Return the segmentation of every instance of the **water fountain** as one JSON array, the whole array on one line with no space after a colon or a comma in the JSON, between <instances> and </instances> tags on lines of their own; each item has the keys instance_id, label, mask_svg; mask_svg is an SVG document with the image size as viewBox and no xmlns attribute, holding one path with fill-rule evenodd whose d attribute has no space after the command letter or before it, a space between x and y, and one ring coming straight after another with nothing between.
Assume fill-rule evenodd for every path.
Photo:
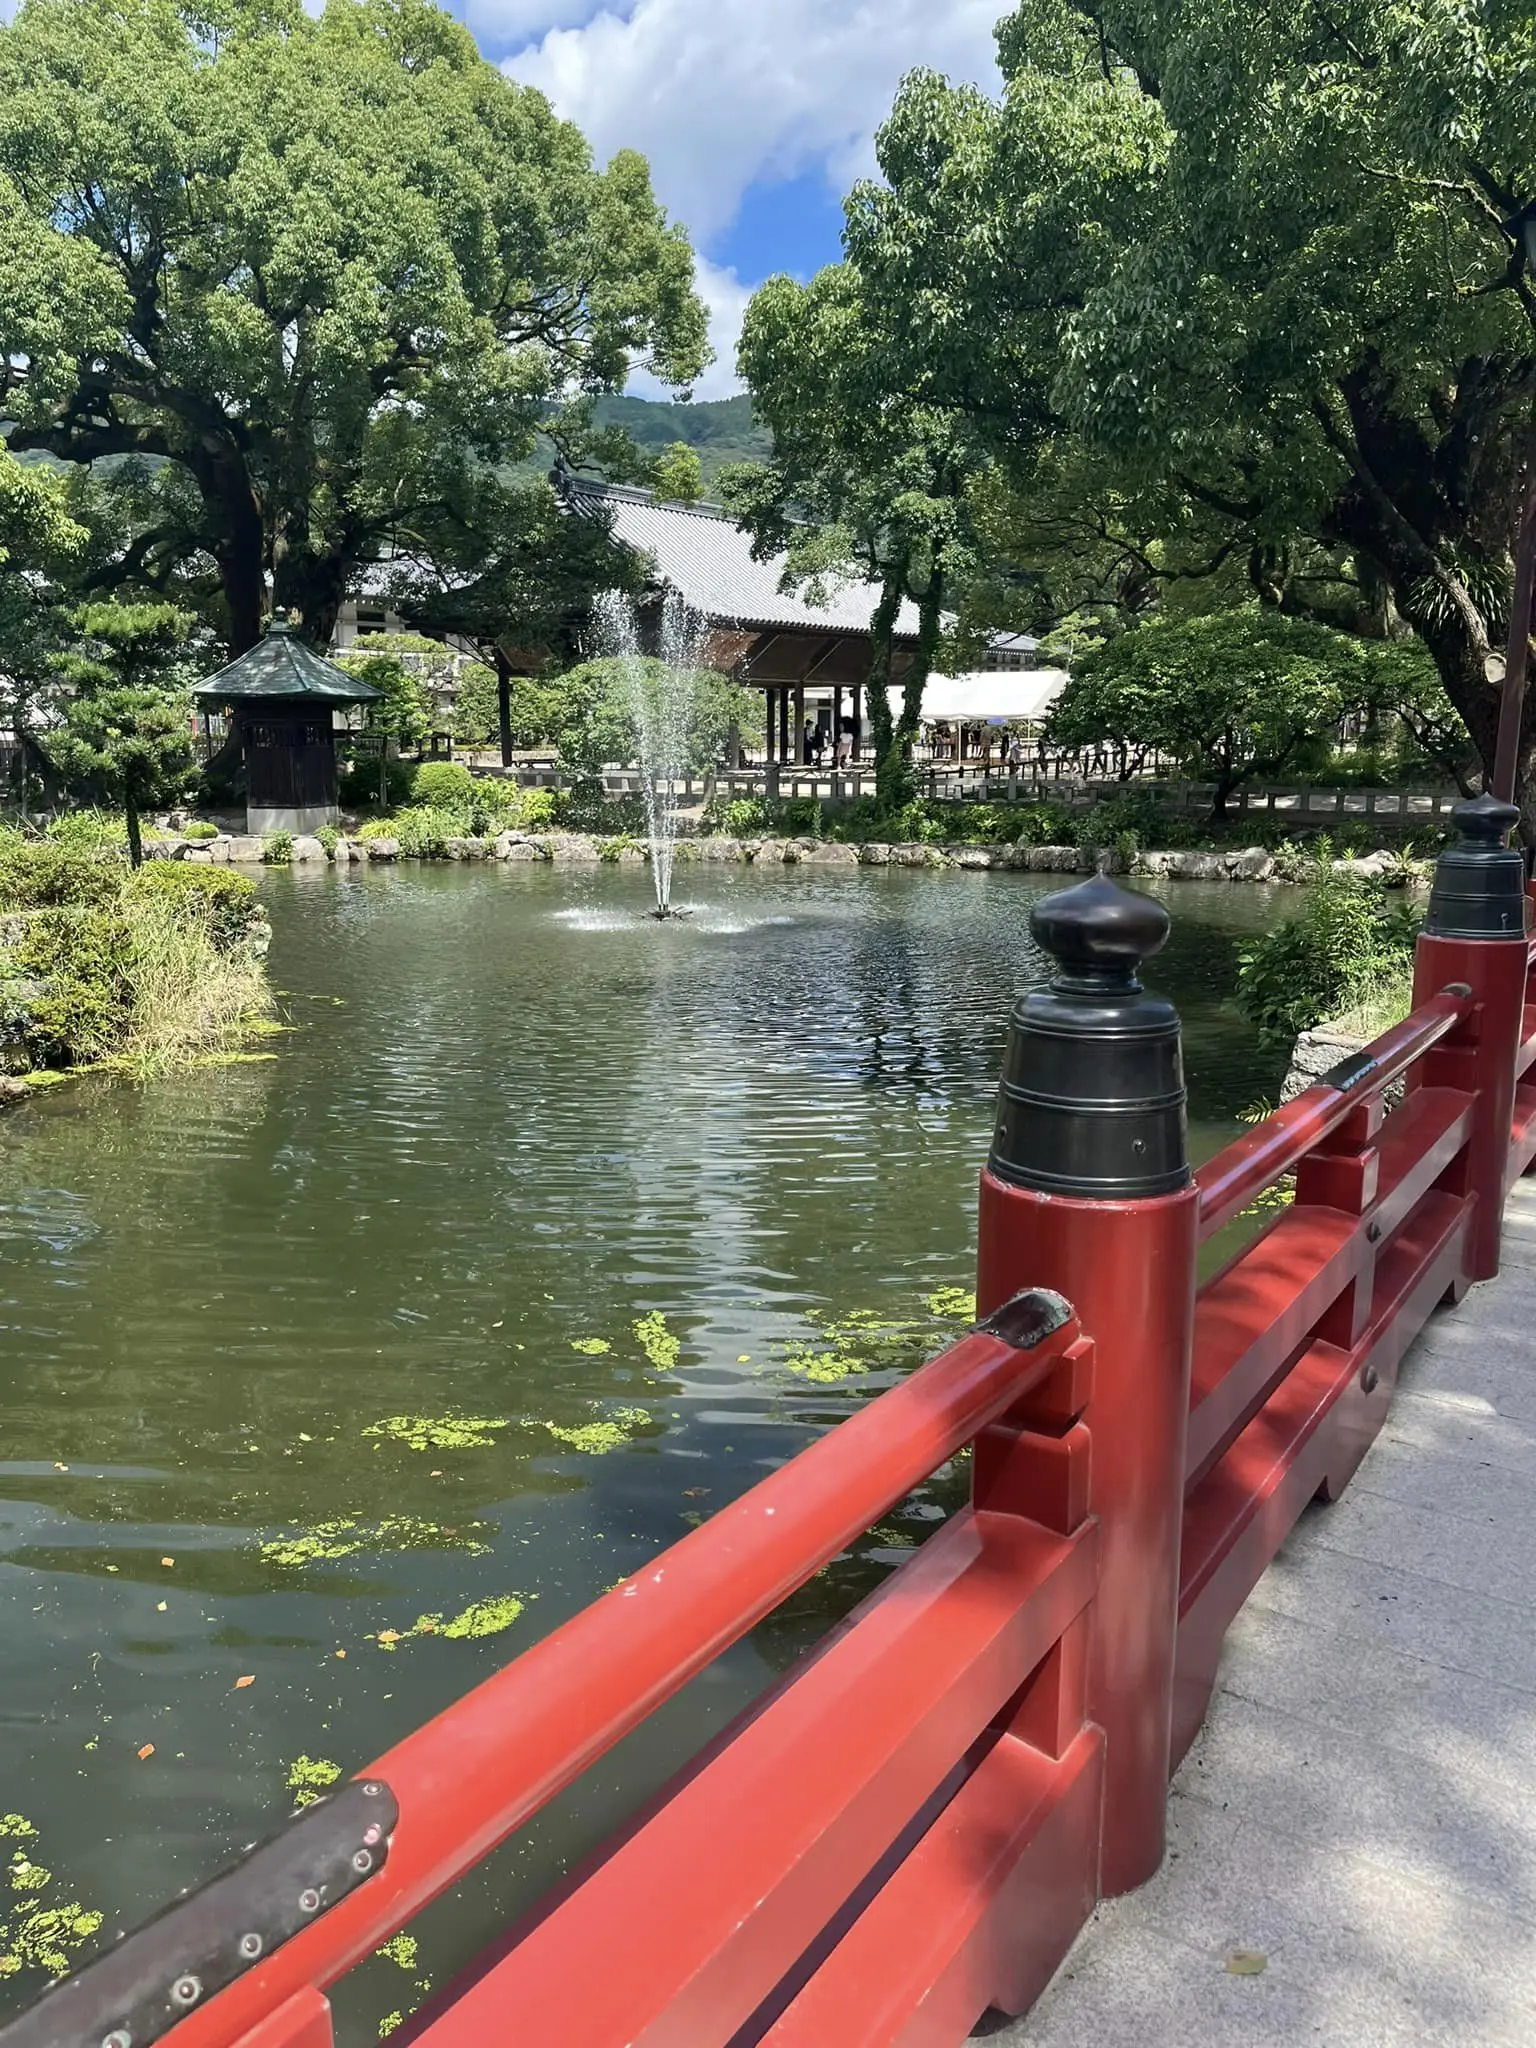
<instances>
[{"instance_id":1,"label":"water fountain","mask_svg":"<svg viewBox=\"0 0 1536 2048\"><path fill-rule=\"evenodd\" d=\"M640 618L634 598L612 590L597 598L595 615L600 651L620 665L638 737L638 763L645 807L656 908L650 915L662 920L687 914L671 904L672 878L679 827L679 784L689 765L689 744L694 721L697 675L702 665L705 624L689 611L677 592L667 592L659 606L658 660L643 654Z\"/></svg>"}]
</instances>

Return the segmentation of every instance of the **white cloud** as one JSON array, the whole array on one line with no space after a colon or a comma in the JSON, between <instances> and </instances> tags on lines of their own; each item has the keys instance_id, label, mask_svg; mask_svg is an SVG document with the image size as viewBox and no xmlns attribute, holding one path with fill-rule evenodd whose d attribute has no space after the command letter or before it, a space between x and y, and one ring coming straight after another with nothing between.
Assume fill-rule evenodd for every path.
<instances>
[{"instance_id":1,"label":"white cloud","mask_svg":"<svg viewBox=\"0 0 1536 2048\"><path fill-rule=\"evenodd\" d=\"M821 169L839 189L873 167L872 140L904 72L924 64L960 79L995 80L992 33L1001 0L748 0L637 0L627 17L605 10L580 26L550 26L539 42L506 61L507 72L546 91L559 112L583 127L601 161L625 145L648 156L659 196L703 248L731 224L746 187ZM532 0L475 0L477 29L488 38L504 33L502 22L535 13ZM570 18L560 0L545 0L543 23Z\"/></svg>"},{"instance_id":2,"label":"white cloud","mask_svg":"<svg viewBox=\"0 0 1536 2048\"><path fill-rule=\"evenodd\" d=\"M734 396L745 388L735 371L736 350L752 286L743 283L734 270L717 266L695 255L695 286L709 313L711 341L717 358L693 387L693 396L702 401ZM632 374L626 388L634 396L669 399L675 395L647 373Z\"/></svg>"},{"instance_id":3,"label":"white cloud","mask_svg":"<svg viewBox=\"0 0 1536 2048\"><path fill-rule=\"evenodd\" d=\"M467 26L480 40L504 47L542 36L550 30L585 23L602 9L602 0L465 0L464 17Z\"/></svg>"}]
</instances>

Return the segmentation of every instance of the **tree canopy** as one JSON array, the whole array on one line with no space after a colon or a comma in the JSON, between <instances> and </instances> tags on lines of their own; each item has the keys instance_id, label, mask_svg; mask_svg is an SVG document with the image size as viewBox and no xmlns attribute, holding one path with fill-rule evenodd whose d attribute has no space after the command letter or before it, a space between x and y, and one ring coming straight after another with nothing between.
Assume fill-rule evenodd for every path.
<instances>
[{"instance_id":1,"label":"tree canopy","mask_svg":"<svg viewBox=\"0 0 1536 2048\"><path fill-rule=\"evenodd\" d=\"M1157 0L1025 0L998 31L1006 89L997 101L920 72L904 83L878 151L887 183L860 188L849 202L846 258L903 336L901 358L927 365L926 399L962 411L1023 498L1053 497L1060 527L1075 522L1084 563L1141 581L1137 609L1155 609L1177 577L1239 573L1264 605L1376 638L1417 635L1485 760L1491 762L1498 703L1485 666L1505 632L1517 490L1536 379L1536 287L1524 266L1521 220L1536 203L1536 39L1496 1L1308 0L1271 18L1233 0L1172 7ZM1536 720L1528 708L1523 783Z\"/></svg>"},{"instance_id":2,"label":"tree canopy","mask_svg":"<svg viewBox=\"0 0 1536 2048\"><path fill-rule=\"evenodd\" d=\"M626 151L598 171L580 132L478 55L469 33L426 0L332 0L315 20L293 0L226 0L213 11L172 0L30 0L0 36L0 412L15 421L10 443L81 463L132 456L143 512L103 579L211 596L236 653L260 636L267 590L323 645L356 564L476 529L487 555L500 551L496 516L521 510L486 481L533 449L536 433L589 432L593 394L619 389L634 363L685 387L707 360L704 312L692 289L692 253L655 203L643 159Z\"/></svg>"},{"instance_id":3,"label":"tree canopy","mask_svg":"<svg viewBox=\"0 0 1536 2048\"><path fill-rule=\"evenodd\" d=\"M1251 776L1283 774L1307 745L1334 732L1345 712L1365 707L1388 686L1381 670L1428 666L1421 649L1375 645L1309 621L1293 619L1254 604L1240 610L1189 618L1159 617L1082 656L1050 715L1048 737L1067 746L1107 742L1150 748L1174 757L1190 775L1214 784L1213 811L1220 817L1232 792Z\"/></svg>"}]
</instances>

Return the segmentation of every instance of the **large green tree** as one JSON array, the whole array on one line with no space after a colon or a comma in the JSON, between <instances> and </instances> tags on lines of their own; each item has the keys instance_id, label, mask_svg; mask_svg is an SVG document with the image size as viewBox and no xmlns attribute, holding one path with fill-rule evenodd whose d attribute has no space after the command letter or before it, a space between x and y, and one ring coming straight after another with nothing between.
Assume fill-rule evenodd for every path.
<instances>
[{"instance_id":1,"label":"large green tree","mask_svg":"<svg viewBox=\"0 0 1536 2048\"><path fill-rule=\"evenodd\" d=\"M467 32L426 0L331 0L318 20L290 0L29 0L0 35L0 414L14 420L10 443L85 464L120 456L152 457L139 518L115 568L122 580L165 587L211 566L229 643L237 653L258 638L270 594L322 645L357 565L470 533L493 556L519 506L486 490L486 477L530 452L538 430L579 441L590 430L592 394L619 389L634 363L684 387L706 361L705 324L685 239L654 203L644 160L626 151L597 171L581 133L479 56Z\"/></svg>"},{"instance_id":2,"label":"large green tree","mask_svg":"<svg viewBox=\"0 0 1536 2048\"><path fill-rule=\"evenodd\" d=\"M1513 527L1536 387L1536 287L1525 267L1521 221L1536 201L1536 35L1524 0L1313 0L1257 14L1248 0L1027 0L999 30L1006 90L995 103L922 74L905 83L881 147L890 182L850 218L849 259L907 292L912 329L1025 491L1041 449L1070 445L1115 467L1122 491L1168 493L1172 531L1196 517L1266 605L1384 637L1417 635L1486 764L1493 759L1498 697L1488 669L1507 628ZM1536 714L1528 707L1520 776L1527 792Z\"/></svg>"}]
</instances>

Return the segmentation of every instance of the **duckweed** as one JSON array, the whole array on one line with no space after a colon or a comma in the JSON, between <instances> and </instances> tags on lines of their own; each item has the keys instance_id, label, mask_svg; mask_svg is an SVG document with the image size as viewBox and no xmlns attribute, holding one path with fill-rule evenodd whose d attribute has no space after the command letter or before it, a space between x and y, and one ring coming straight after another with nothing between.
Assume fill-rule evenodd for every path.
<instances>
[{"instance_id":1,"label":"duckweed","mask_svg":"<svg viewBox=\"0 0 1536 2048\"><path fill-rule=\"evenodd\" d=\"M670 1331L665 1315L659 1311L653 1311L634 1321L633 1332L651 1367L659 1373L673 1373L680 1359L681 1340Z\"/></svg>"},{"instance_id":2,"label":"duckweed","mask_svg":"<svg viewBox=\"0 0 1536 2048\"><path fill-rule=\"evenodd\" d=\"M490 1526L477 1521L461 1527L447 1528L422 1518L400 1515L369 1524L349 1517L325 1522L262 1543L260 1552L265 1561L290 1568L336 1561L366 1552L400 1552L436 1548L458 1550L471 1555L488 1555L489 1547L477 1534Z\"/></svg>"},{"instance_id":3,"label":"duckweed","mask_svg":"<svg viewBox=\"0 0 1536 2048\"><path fill-rule=\"evenodd\" d=\"M931 1315L939 1319L972 1322L976 1316L976 1297L974 1291L957 1287L941 1287L925 1298L925 1306Z\"/></svg>"},{"instance_id":4,"label":"duckweed","mask_svg":"<svg viewBox=\"0 0 1536 2048\"><path fill-rule=\"evenodd\" d=\"M612 1350L612 1344L603 1338L594 1338L570 1340L570 1347L573 1351L584 1355L595 1356L608 1355Z\"/></svg>"},{"instance_id":5,"label":"duckweed","mask_svg":"<svg viewBox=\"0 0 1536 2048\"><path fill-rule=\"evenodd\" d=\"M440 1636L452 1640L476 1639L500 1633L514 1624L525 1610L526 1600L523 1595L509 1594L473 1603L449 1621L440 1613L423 1614L406 1630L384 1629L371 1639L382 1649L393 1653L402 1643L425 1636Z\"/></svg>"},{"instance_id":6,"label":"duckweed","mask_svg":"<svg viewBox=\"0 0 1536 2048\"><path fill-rule=\"evenodd\" d=\"M438 1417L398 1416L384 1418L363 1430L365 1436L393 1440L415 1451L485 1448L495 1444L496 1433L510 1426L510 1418L491 1418L450 1415Z\"/></svg>"},{"instance_id":7,"label":"duckweed","mask_svg":"<svg viewBox=\"0 0 1536 2048\"><path fill-rule=\"evenodd\" d=\"M327 1759L314 1759L301 1754L288 1767L286 1784L296 1810L301 1810L317 1802L342 1776L341 1766Z\"/></svg>"},{"instance_id":8,"label":"duckweed","mask_svg":"<svg viewBox=\"0 0 1536 2048\"><path fill-rule=\"evenodd\" d=\"M68 1973L75 1953L99 1931L103 1915L85 1909L76 1901L56 1906L44 1905L42 1895L53 1880L53 1872L34 1860L31 1851L38 1839L38 1830L20 1814L0 1814L0 1843L15 1843L5 1868L6 1894L0 1890L0 1979L20 1974L24 1969L35 1969L53 1977Z\"/></svg>"},{"instance_id":9,"label":"duckweed","mask_svg":"<svg viewBox=\"0 0 1536 2048\"><path fill-rule=\"evenodd\" d=\"M569 1448L588 1455L599 1456L620 1448L630 1441L634 1430L650 1421L647 1411L637 1408L620 1408L609 1418L570 1428L548 1421L544 1425L558 1442Z\"/></svg>"}]
</instances>

